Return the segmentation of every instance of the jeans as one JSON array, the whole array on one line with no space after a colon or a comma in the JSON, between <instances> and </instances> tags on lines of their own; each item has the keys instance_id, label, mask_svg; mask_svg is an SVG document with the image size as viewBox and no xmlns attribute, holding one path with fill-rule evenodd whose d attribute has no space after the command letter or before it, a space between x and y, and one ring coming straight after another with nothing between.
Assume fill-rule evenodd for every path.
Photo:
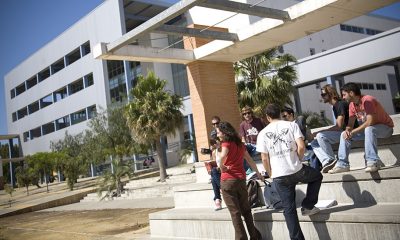
<instances>
[{"instance_id":1,"label":"jeans","mask_svg":"<svg viewBox=\"0 0 400 240\"><path fill-rule=\"evenodd\" d=\"M306 195L302 202L301 207L308 209L312 209L318 201L318 196L323 176L320 172L315 169L305 165L303 165L302 169L295 173L290 175L278 177L273 179L276 184L277 190L282 202L284 209L284 215L291 240L303 240L304 236L300 227L300 226L296 209L296 193L295 186L300 182L304 183L308 183Z\"/></svg>"},{"instance_id":2,"label":"jeans","mask_svg":"<svg viewBox=\"0 0 400 240\"><path fill-rule=\"evenodd\" d=\"M225 203L230 213L232 221L235 231L235 240L246 240L248 239L246 231L244 227L243 222L241 216L243 216L251 240L261 240L262 238L260 233L255 227L251 210L248 200L248 194L246 184L246 180L234 179L230 179L221 182L222 195Z\"/></svg>"},{"instance_id":3,"label":"jeans","mask_svg":"<svg viewBox=\"0 0 400 240\"><path fill-rule=\"evenodd\" d=\"M377 138L385 138L390 137L393 133L393 128L387 126L383 124L375 124L377 125L370 126L364 129L364 132L355 135L349 140L345 140L345 132L342 133L340 140L339 148L338 153L338 161L336 166L342 168L350 166L348 158L351 146L352 141L360 140L364 140L365 152L364 156L367 164L367 166L372 166L376 164L380 159L378 155L377 144Z\"/></svg>"},{"instance_id":4,"label":"jeans","mask_svg":"<svg viewBox=\"0 0 400 240\"><path fill-rule=\"evenodd\" d=\"M312 147L315 154L323 166L327 165L329 163L336 158L335 157L335 156L331 145L340 142L341 131L325 131L317 134L316 139L314 139L311 143L311 147Z\"/></svg>"},{"instance_id":5,"label":"jeans","mask_svg":"<svg viewBox=\"0 0 400 240\"><path fill-rule=\"evenodd\" d=\"M214 168L211 169L211 174L210 172L211 177L211 181L214 193L214 202L217 199L222 200L220 190L221 186L220 181L221 174L219 170L217 170L219 169L214 167Z\"/></svg>"}]
</instances>

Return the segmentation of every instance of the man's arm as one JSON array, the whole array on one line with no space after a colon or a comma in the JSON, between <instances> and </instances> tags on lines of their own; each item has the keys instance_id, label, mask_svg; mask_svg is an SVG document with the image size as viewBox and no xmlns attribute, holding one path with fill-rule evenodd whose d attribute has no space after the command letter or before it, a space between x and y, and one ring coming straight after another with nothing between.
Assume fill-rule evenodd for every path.
<instances>
[{"instance_id":1,"label":"man's arm","mask_svg":"<svg viewBox=\"0 0 400 240\"><path fill-rule=\"evenodd\" d=\"M272 172L271 168L270 163L269 153L261 153L261 157L263 164L264 167L270 177L272 176Z\"/></svg>"},{"instance_id":2,"label":"man's arm","mask_svg":"<svg viewBox=\"0 0 400 240\"><path fill-rule=\"evenodd\" d=\"M297 153L300 160L303 159L305 150L305 144L303 139L301 138L296 138L297 149Z\"/></svg>"},{"instance_id":3,"label":"man's arm","mask_svg":"<svg viewBox=\"0 0 400 240\"><path fill-rule=\"evenodd\" d=\"M373 125L376 121L377 117L375 113L373 114L367 114L366 119L366 121L358 127L354 129L350 130L349 128L349 132L346 128L347 138L347 139L351 139L353 135L363 131L366 127Z\"/></svg>"}]
</instances>

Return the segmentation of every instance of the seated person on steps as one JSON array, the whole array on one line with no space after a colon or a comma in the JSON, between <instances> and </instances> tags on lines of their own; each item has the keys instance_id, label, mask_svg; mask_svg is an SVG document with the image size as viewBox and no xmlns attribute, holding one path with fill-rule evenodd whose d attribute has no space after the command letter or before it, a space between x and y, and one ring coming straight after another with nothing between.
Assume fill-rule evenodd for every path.
<instances>
[{"instance_id":1,"label":"seated person on steps","mask_svg":"<svg viewBox=\"0 0 400 240\"><path fill-rule=\"evenodd\" d=\"M389 138L393 133L393 129L394 125L392 120L375 97L368 95L362 95L360 89L356 83L351 82L344 85L341 89L343 98L350 103L349 108L349 122L345 131L341 133L338 155L338 161L335 167L328 172L331 173L335 173L346 172L350 170L350 166L348 158L352 141L357 140L364 140L366 165L365 172L374 172L378 171L380 167L378 162L380 159L378 155L377 144L377 138ZM360 125L353 129L354 121L358 121Z\"/></svg>"}]
</instances>

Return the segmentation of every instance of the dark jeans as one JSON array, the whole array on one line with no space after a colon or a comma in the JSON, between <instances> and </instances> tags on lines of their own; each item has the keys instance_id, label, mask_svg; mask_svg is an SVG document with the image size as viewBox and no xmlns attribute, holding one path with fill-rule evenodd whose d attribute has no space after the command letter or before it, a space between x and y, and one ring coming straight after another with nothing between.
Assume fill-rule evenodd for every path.
<instances>
[{"instance_id":1,"label":"dark jeans","mask_svg":"<svg viewBox=\"0 0 400 240\"><path fill-rule=\"evenodd\" d=\"M302 169L297 172L293 174L272 179L276 182L277 190L281 198L284 209L284 215L289 233L290 235L290 239L303 240L304 238L299 222L297 213L296 208L296 204L295 200L296 196L295 187L300 182L304 183L308 183L306 195L302 202L301 207L308 209L312 209L318 201L318 196L323 176L319 171L311 167L303 165Z\"/></svg>"},{"instance_id":2,"label":"dark jeans","mask_svg":"<svg viewBox=\"0 0 400 240\"><path fill-rule=\"evenodd\" d=\"M222 195L226 205L230 213L235 231L235 240L247 240L248 238L243 223L241 216L243 216L245 222L250 236L250 240L261 240L262 238L261 233L256 229L254 225L253 218L250 206L248 200L248 194L245 180L234 179L230 180L226 180L221 182Z\"/></svg>"},{"instance_id":3,"label":"dark jeans","mask_svg":"<svg viewBox=\"0 0 400 240\"><path fill-rule=\"evenodd\" d=\"M210 173L211 177L211 181L214 193L214 202L217 199L222 200L220 190L221 186L220 181L221 174L218 168L213 167L215 168L212 168Z\"/></svg>"}]
</instances>

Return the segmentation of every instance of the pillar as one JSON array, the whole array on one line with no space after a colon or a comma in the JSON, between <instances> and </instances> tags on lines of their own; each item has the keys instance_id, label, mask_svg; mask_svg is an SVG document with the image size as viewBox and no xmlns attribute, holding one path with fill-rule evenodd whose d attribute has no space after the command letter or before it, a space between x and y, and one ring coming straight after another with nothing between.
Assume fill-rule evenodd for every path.
<instances>
[{"instance_id":1,"label":"pillar","mask_svg":"<svg viewBox=\"0 0 400 240\"><path fill-rule=\"evenodd\" d=\"M216 115L220 116L222 121L228 121L238 130L241 121L237 97L235 81L235 75L232 62L228 62L196 61L188 64L187 68L189 87L192 105L193 118L196 141L197 153L202 148L208 147L209 135L212 128L211 121L212 116ZM209 39L193 38L185 38L184 45L186 49L194 49L209 42ZM203 161L210 160L210 156L199 154L199 161ZM204 28L204 26L192 25L188 27ZM224 29L216 28L212 28L212 30L226 31Z\"/></svg>"}]
</instances>

